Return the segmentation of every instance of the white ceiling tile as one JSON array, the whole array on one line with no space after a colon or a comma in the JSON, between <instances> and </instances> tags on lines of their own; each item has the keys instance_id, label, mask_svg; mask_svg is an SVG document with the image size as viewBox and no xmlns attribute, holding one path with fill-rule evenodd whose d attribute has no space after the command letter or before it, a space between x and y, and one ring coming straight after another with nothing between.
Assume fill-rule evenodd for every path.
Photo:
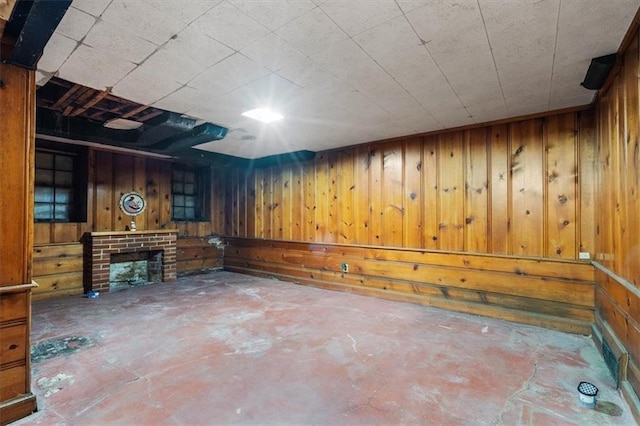
<instances>
[{"instance_id":1,"label":"white ceiling tile","mask_svg":"<svg viewBox=\"0 0 640 426\"><path fill-rule=\"evenodd\" d=\"M313 55L321 51L325 48L345 39L349 36L341 30L321 9L317 8L307 13L277 30L277 34L303 53L309 56Z\"/></svg>"},{"instance_id":2,"label":"white ceiling tile","mask_svg":"<svg viewBox=\"0 0 640 426\"><path fill-rule=\"evenodd\" d=\"M367 31L361 33L353 37L354 41L375 60L379 61L385 58L393 58L395 54L409 50L413 50L420 45L420 39L404 17L399 17L385 22ZM389 62L384 62L383 66L389 65ZM392 37L388 36L393 33Z\"/></svg>"},{"instance_id":3,"label":"white ceiling tile","mask_svg":"<svg viewBox=\"0 0 640 426\"><path fill-rule=\"evenodd\" d=\"M73 0L72 5L75 8L79 9L96 17L100 16L112 0Z\"/></svg>"},{"instance_id":4,"label":"white ceiling tile","mask_svg":"<svg viewBox=\"0 0 640 426\"><path fill-rule=\"evenodd\" d=\"M96 21L95 17L91 15L73 7L69 7L56 29L56 32L79 42L89 31Z\"/></svg>"},{"instance_id":5,"label":"white ceiling tile","mask_svg":"<svg viewBox=\"0 0 640 426\"><path fill-rule=\"evenodd\" d=\"M394 0L362 1L349 2L330 0L321 5L320 8L339 26L348 34L352 36L376 26L384 22L403 15Z\"/></svg>"},{"instance_id":6,"label":"white ceiling tile","mask_svg":"<svg viewBox=\"0 0 640 426\"><path fill-rule=\"evenodd\" d=\"M311 58L325 69L341 79L351 86L360 90L366 91L371 85L375 85L377 81L386 80L390 78L384 70L365 52L352 39L347 39L334 44L324 50Z\"/></svg>"},{"instance_id":7,"label":"white ceiling tile","mask_svg":"<svg viewBox=\"0 0 640 426\"><path fill-rule=\"evenodd\" d=\"M104 21L99 21L87 35L83 42L84 44L106 52L111 55L120 57L131 62L138 64L154 52L157 47L156 45L135 35L136 33Z\"/></svg>"},{"instance_id":8,"label":"white ceiling tile","mask_svg":"<svg viewBox=\"0 0 640 426\"><path fill-rule=\"evenodd\" d=\"M286 106L291 104L293 99L300 90L299 87L284 79L276 74L270 74L245 85L233 91L229 95L247 107L244 111L255 108L268 108L279 112L283 114L287 113Z\"/></svg>"},{"instance_id":9,"label":"white ceiling tile","mask_svg":"<svg viewBox=\"0 0 640 426\"><path fill-rule=\"evenodd\" d=\"M277 71L283 67L292 63L296 64L305 60L306 56L302 54L294 48L286 41L272 33L245 47L241 52L256 62L273 71Z\"/></svg>"},{"instance_id":10,"label":"white ceiling tile","mask_svg":"<svg viewBox=\"0 0 640 426\"><path fill-rule=\"evenodd\" d=\"M113 93L118 96L125 97L133 101L146 105L152 104L163 97L177 90L181 85L163 73L158 73L156 69L151 69L139 66L116 84L113 88Z\"/></svg>"},{"instance_id":11,"label":"white ceiling tile","mask_svg":"<svg viewBox=\"0 0 640 426\"><path fill-rule=\"evenodd\" d=\"M199 32L192 27L188 27L179 33L166 44L162 49L179 58L188 58L195 63L207 67L211 66L232 55L234 51L215 40Z\"/></svg>"},{"instance_id":12,"label":"white ceiling tile","mask_svg":"<svg viewBox=\"0 0 640 426\"><path fill-rule=\"evenodd\" d=\"M135 67L133 63L117 57L109 55L104 52L85 45L80 45L62 66L59 71L59 77L72 82L81 82L85 85L100 90L104 90L109 87L112 87Z\"/></svg>"},{"instance_id":13,"label":"white ceiling tile","mask_svg":"<svg viewBox=\"0 0 640 426\"><path fill-rule=\"evenodd\" d=\"M211 95L219 95L230 92L235 89L270 73L270 71L244 56L237 53L217 64L205 71L190 82L189 85L194 88L203 90Z\"/></svg>"},{"instance_id":14,"label":"white ceiling tile","mask_svg":"<svg viewBox=\"0 0 640 426\"><path fill-rule=\"evenodd\" d=\"M196 20L193 24L194 28L235 50L240 50L264 36L268 34L269 30L252 18L231 4L225 1L216 6Z\"/></svg>"},{"instance_id":15,"label":"white ceiling tile","mask_svg":"<svg viewBox=\"0 0 640 426\"><path fill-rule=\"evenodd\" d=\"M336 78L309 58L304 58L303 60L299 61L292 60L278 69L277 74L290 81L298 86L307 88L312 86L325 85Z\"/></svg>"},{"instance_id":16,"label":"white ceiling tile","mask_svg":"<svg viewBox=\"0 0 640 426\"><path fill-rule=\"evenodd\" d=\"M205 99L201 91L187 86L183 86L152 104L154 106L163 109L179 113L185 113L194 108L201 103L204 103Z\"/></svg>"},{"instance_id":17,"label":"white ceiling tile","mask_svg":"<svg viewBox=\"0 0 640 426\"><path fill-rule=\"evenodd\" d=\"M52 73L57 71L71 54L78 44L76 41L54 32L48 44L45 46L42 57L38 60L38 68L43 71Z\"/></svg>"},{"instance_id":18,"label":"white ceiling tile","mask_svg":"<svg viewBox=\"0 0 640 426\"><path fill-rule=\"evenodd\" d=\"M146 3L138 0L114 0L102 14L102 19L107 22L121 27L135 29L136 35L157 45L163 44L180 31L186 24L170 15L166 14Z\"/></svg>"},{"instance_id":19,"label":"white ceiling tile","mask_svg":"<svg viewBox=\"0 0 640 426\"><path fill-rule=\"evenodd\" d=\"M190 23L211 9L223 0L182 0L178 1L160 0L143 0L147 3L166 14L180 20L185 23Z\"/></svg>"},{"instance_id":20,"label":"white ceiling tile","mask_svg":"<svg viewBox=\"0 0 640 426\"><path fill-rule=\"evenodd\" d=\"M229 0L232 4L272 31L301 16L316 6L311 0L290 0L268 1L242 0Z\"/></svg>"}]
</instances>

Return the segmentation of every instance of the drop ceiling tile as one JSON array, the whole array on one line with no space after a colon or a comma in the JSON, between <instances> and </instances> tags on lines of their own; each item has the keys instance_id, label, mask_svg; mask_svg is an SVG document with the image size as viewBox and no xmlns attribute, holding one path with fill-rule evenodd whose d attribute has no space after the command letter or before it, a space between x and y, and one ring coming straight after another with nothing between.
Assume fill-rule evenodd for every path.
<instances>
[{"instance_id":1,"label":"drop ceiling tile","mask_svg":"<svg viewBox=\"0 0 640 426\"><path fill-rule=\"evenodd\" d=\"M193 109L198 105L205 102L204 94L199 90L186 86L182 86L175 91L167 95L154 103L153 106L170 111L181 113L185 113Z\"/></svg>"},{"instance_id":2,"label":"drop ceiling tile","mask_svg":"<svg viewBox=\"0 0 640 426\"><path fill-rule=\"evenodd\" d=\"M347 39L336 43L328 47L318 54L311 58L318 63L323 68L355 88L365 90L363 86L371 85L380 80L389 79L389 77L383 69L359 46L352 39Z\"/></svg>"},{"instance_id":3,"label":"drop ceiling tile","mask_svg":"<svg viewBox=\"0 0 640 426\"><path fill-rule=\"evenodd\" d=\"M72 6L85 12L90 14L95 17L99 17L103 12L112 0L73 0Z\"/></svg>"},{"instance_id":4,"label":"drop ceiling tile","mask_svg":"<svg viewBox=\"0 0 640 426\"><path fill-rule=\"evenodd\" d=\"M241 0L231 0L230 2L236 7L255 20L271 30L275 30L295 19L301 16L316 6L311 0L291 0L269 1Z\"/></svg>"},{"instance_id":5,"label":"drop ceiling tile","mask_svg":"<svg viewBox=\"0 0 640 426\"><path fill-rule=\"evenodd\" d=\"M109 87L113 87L117 82L135 68L135 64L120 58L112 56L100 50L84 45L80 45L62 66L59 71L59 77L72 82L78 82L98 90L104 90Z\"/></svg>"},{"instance_id":6,"label":"drop ceiling tile","mask_svg":"<svg viewBox=\"0 0 640 426\"><path fill-rule=\"evenodd\" d=\"M299 18L278 29L276 33L300 51L308 56L313 55L338 42L347 39L348 35L341 30L321 9L317 8L305 14Z\"/></svg>"},{"instance_id":7,"label":"drop ceiling tile","mask_svg":"<svg viewBox=\"0 0 640 426\"><path fill-rule=\"evenodd\" d=\"M158 73L156 69L152 69L139 66L116 84L113 88L113 94L145 105L149 105L155 102L178 89L182 85L174 80L173 80L163 73Z\"/></svg>"},{"instance_id":8,"label":"drop ceiling tile","mask_svg":"<svg viewBox=\"0 0 640 426\"><path fill-rule=\"evenodd\" d=\"M203 15L192 24L194 28L201 32L235 50L241 50L246 46L267 35L270 31L252 18L231 4L225 1L219 4Z\"/></svg>"},{"instance_id":9,"label":"drop ceiling tile","mask_svg":"<svg viewBox=\"0 0 640 426\"><path fill-rule=\"evenodd\" d=\"M147 3L137 0L114 0L102 14L102 19L107 22L121 27L134 29L138 36L155 44L160 45L164 43L186 26L185 23L151 6ZM144 15L144 19L139 18Z\"/></svg>"},{"instance_id":10,"label":"drop ceiling tile","mask_svg":"<svg viewBox=\"0 0 640 426\"><path fill-rule=\"evenodd\" d=\"M56 72L68 58L78 45L76 41L54 32L49 42L45 47L42 56L38 62L37 66L39 70L52 73Z\"/></svg>"},{"instance_id":11,"label":"drop ceiling tile","mask_svg":"<svg viewBox=\"0 0 640 426\"><path fill-rule=\"evenodd\" d=\"M320 7L333 21L349 35L353 36L387 21L402 15L402 12L393 0L380 0L373 2L348 2L331 0L322 4Z\"/></svg>"},{"instance_id":12,"label":"drop ceiling tile","mask_svg":"<svg viewBox=\"0 0 640 426\"><path fill-rule=\"evenodd\" d=\"M149 71L161 70L166 78L185 84L211 66L231 55L233 51L225 46L210 38L193 30L186 30L179 33L176 37L152 54L141 66Z\"/></svg>"},{"instance_id":13,"label":"drop ceiling tile","mask_svg":"<svg viewBox=\"0 0 640 426\"><path fill-rule=\"evenodd\" d=\"M286 114L285 106L291 104L292 100L300 90L299 87L284 79L276 74L270 74L245 85L231 92L229 96L244 104L244 111L255 108L267 108Z\"/></svg>"},{"instance_id":14,"label":"drop ceiling tile","mask_svg":"<svg viewBox=\"0 0 640 426\"><path fill-rule=\"evenodd\" d=\"M292 60L282 66L277 72L280 76L290 81L300 87L308 88L321 85L324 86L337 79L331 74L325 70L309 58L304 58L302 61Z\"/></svg>"},{"instance_id":15,"label":"drop ceiling tile","mask_svg":"<svg viewBox=\"0 0 640 426\"><path fill-rule=\"evenodd\" d=\"M237 53L208 69L192 80L189 84L191 87L202 90L211 95L219 95L230 92L235 89L250 82L260 78L270 73L270 71L255 62L240 54Z\"/></svg>"},{"instance_id":16,"label":"drop ceiling tile","mask_svg":"<svg viewBox=\"0 0 640 426\"><path fill-rule=\"evenodd\" d=\"M186 0L179 1L157 0L144 0L144 1L165 14L173 17L185 23L190 23L213 8L223 1L221 0Z\"/></svg>"},{"instance_id":17,"label":"drop ceiling tile","mask_svg":"<svg viewBox=\"0 0 640 426\"><path fill-rule=\"evenodd\" d=\"M354 36L353 39L364 51L377 61L389 58L391 58L382 65L388 65L389 61L393 61L396 54L408 50L413 50L421 44L419 37L411 27L405 17L399 17L387 21L371 29ZM393 33L392 37L388 36Z\"/></svg>"},{"instance_id":18,"label":"drop ceiling tile","mask_svg":"<svg viewBox=\"0 0 640 426\"><path fill-rule=\"evenodd\" d=\"M95 17L91 15L73 7L69 7L56 29L56 32L79 42L89 31L96 21Z\"/></svg>"},{"instance_id":19,"label":"drop ceiling tile","mask_svg":"<svg viewBox=\"0 0 640 426\"><path fill-rule=\"evenodd\" d=\"M256 62L273 71L277 71L283 67L293 63L302 63L307 57L294 48L286 41L272 33L258 40L242 49L242 53Z\"/></svg>"},{"instance_id":20,"label":"drop ceiling tile","mask_svg":"<svg viewBox=\"0 0 640 426\"><path fill-rule=\"evenodd\" d=\"M476 34L476 29L478 25L482 26L482 18L476 2L466 1L442 0L435 2L427 2L423 5L410 11L406 14L407 18L415 30L424 42L428 43L434 40L443 40L463 36L465 31L472 31Z\"/></svg>"},{"instance_id":21,"label":"drop ceiling tile","mask_svg":"<svg viewBox=\"0 0 640 426\"><path fill-rule=\"evenodd\" d=\"M82 43L134 63L139 64L156 50L157 46L150 42L141 38L137 37L135 33L104 21L99 21L91 30Z\"/></svg>"}]
</instances>

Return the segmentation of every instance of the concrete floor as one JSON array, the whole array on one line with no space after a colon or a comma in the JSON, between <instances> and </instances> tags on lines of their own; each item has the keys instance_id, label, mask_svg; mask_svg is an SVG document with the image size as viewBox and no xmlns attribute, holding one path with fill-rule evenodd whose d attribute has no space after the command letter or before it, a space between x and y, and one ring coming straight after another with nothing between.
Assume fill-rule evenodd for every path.
<instances>
[{"instance_id":1,"label":"concrete floor","mask_svg":"<svg viewBox=\"0 0 640 426\"><path fill-rule=\"evenodd\" d=\"M180 279L172 284L154 284L89 299L76 296L36 302L33 307L33 387L41 411L15 424L143 425L288 424L429 424L466 425L489 424L567 424L572 425L635 424L591 338L402 303L324 290L225 272ZM599 387L599 402L594 410L580 405L576 388L580 381L588 381Z\"/></svg>"}]
</instances>

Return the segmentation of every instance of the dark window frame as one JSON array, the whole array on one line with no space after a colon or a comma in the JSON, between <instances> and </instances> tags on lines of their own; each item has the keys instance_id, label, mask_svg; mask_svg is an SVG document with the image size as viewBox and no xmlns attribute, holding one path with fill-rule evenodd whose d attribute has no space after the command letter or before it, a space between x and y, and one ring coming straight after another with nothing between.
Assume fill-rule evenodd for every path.
<instances>
[{"instance_id":1,"label":"dark window frame","mask_svg":"<svg viewBox=\"0 0 640 426\"><path fill-rule=\"evenodd\" d=\"M81 223L87 221L88 156L86 147L59 143L37 139L36 142L34 168L34 223ZM42 206L50 206L49 213L44 215L37 210ZM71 160L71 166L62 167L64 163ZM45 156L49 156L51 160L47 161Z\"/></svg>"},{"instance_id":2,"label":"dark window frame","mask_svg":"<svg viewBox=\"0 0 640 426\"><path fill-rule=\"evenodd\" d=\"M177 222L205 222L210 220L211 175L211 171L209 167L195 168L173 163L172 167L171 182L171 213L172 221Z\"/></svg>"}]
</instances>

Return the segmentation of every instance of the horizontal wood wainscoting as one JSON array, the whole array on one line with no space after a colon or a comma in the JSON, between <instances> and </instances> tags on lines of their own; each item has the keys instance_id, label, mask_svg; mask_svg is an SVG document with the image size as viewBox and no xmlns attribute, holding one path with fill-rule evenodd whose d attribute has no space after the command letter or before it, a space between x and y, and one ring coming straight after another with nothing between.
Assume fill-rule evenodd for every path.
<instances>
[{"instance_id":1,"label":"horizontal wood wainscoting","mask_svg":"<svg viewBox=\"0 0 640 426\"><path fill-rule=\"evenodd\" d=\"M596 316L595 329L593 334L594 340L607 359L606 350L603 350L603 340L607 345L619 367L617 373L619 386L630 405L635 408L634 415L640 421L640 359L640 290L627 281L613 273L599 264L595 263L596 292L595 296Z\"/></svg>"},{"instance_id":2,"label":"horizontal wood wainscoting","mask_svg":"<svg viewBox=\"0 0 640 426\"><path fill-rule=\"evenodd\" d=\"M433 251L319 243L291 242L242 238L225 238L226 246L224 253L224 270L274 278L328 289L337 290L426 305L550 328L573 333L590 334L594 316L594 267L588 263L564 260ZM348 263L348 273L341 272L342 263Z\"/></svg>"},{"instance_id":3,"label":"horizontal wood wainscoting","mask_svg":"<svg viewBox=\"0 0 640 426\"><path fill-rule=\"evenodd\" d=\"M187 238L179 238L177 241L177 247L176 264L178 276L188 275L189 274L205 272L222 269L223 265L223 256L222 249L218 248L210 239L210 237L191 237Z\"/></svg>"},{"instance_id":4,"label":"horizontal wood wainscoting","mask_svg":"<svg viewBox=\"0 0 640 426\"><path fill-rule=\"evenodd\" d=\"M52 297L83 294L83 244L79 242L74 243L46 244L35 246L33 252L33 271L34 281L38 282L38 286L33 292L33 299L36 300Z\"/></svg>"}]
</instances>

